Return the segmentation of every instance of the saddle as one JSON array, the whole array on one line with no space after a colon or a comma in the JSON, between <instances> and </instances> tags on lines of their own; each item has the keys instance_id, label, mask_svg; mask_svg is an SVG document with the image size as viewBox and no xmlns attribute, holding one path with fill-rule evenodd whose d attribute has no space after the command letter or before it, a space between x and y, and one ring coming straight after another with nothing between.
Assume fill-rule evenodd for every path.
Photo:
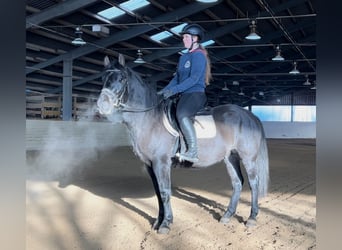
<instances>
[{"instance_id":1,"label":"saddle","mask_svg":"<svg viewBox=\"0 0 342 250\"><path fill-rule=\"evenodd\" d=\"M174 99L166 99L164 107L163 122L164 126L170 134L177 138L177 142L174 149L174 154L179 153L177 152L185 151L186 147L184 139L176 118L176 105L177 101ZM197 139L206 138L213 138L216 134L216 128L215 123L213 119L212 112L212 107L205 107L197 112L194 118L194 125L196 132Z\"/></svg>"}]
</instances>

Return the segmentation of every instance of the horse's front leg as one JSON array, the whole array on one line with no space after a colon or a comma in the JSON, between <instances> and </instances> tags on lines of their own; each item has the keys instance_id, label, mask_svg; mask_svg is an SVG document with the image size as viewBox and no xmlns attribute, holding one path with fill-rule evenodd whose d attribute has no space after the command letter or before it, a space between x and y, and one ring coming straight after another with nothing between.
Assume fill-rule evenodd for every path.
<instances>
[{"instance_id":1,"label":"horse's front leg","mask_svg":"<svg viewBox=\"0 0 342 250\"><path fill-rule=\"evenodd\" d=\"M164 208L162 200L160 193L158 182L152 166L146 166L146 168L151 178L155 192L156 196L157 196L158 204L159 211L158 216L154 223L153 222L152 228L156 230L158 229L164 217Z\"/></svg>"},{"instance_id":2,"label":"horse's front leg","mask_svg":"<svg viewBox=\"0 0 342 250\"><path fill-rule=\"evenodd\" d=\"M170 201L171 195L171 187L170 170L170 166L161 163L157 164L156 163L149 167L148 166L148 171L151 177L155 191L158 200L159 210L158 218L153 225L153 229L157 230L161 234L167 234L170 230L170 225L173 221L173 217L172 212Z\"/></svg>"}]
</instances>

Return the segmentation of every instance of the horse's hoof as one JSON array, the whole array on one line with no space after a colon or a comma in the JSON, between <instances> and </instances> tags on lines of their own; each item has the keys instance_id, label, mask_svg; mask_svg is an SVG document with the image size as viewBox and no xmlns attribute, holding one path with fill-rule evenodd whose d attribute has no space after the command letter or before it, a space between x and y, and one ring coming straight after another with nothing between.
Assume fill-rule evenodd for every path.
<instances>
[{"instance_id":1,"label":"horse's hoof","mask_svg":"<svg viewBox=\"0 0 342 250\"><path fill-rule=\"evenodd\" d=\"M230 219L229 217L221 217L221 218L219 222L225 224L229 223Z\"/></svg>"},{"instance_id":2,"label":"horse's hoof","mask_svg":"<svg viewBox=\"0 0 342 250\"><path fill-rule=\"evenodd\" d=\"M157 230L159 227L159 223L160 225L159 220L156 220L152 225L152 229L155 230Z\"/></svg>"},{"instance_id":3,"label":"horse's hoof","mask_svg":"<svg viewBox=\"0 0 342 250\"><path fill-rule=\"evenodd\" d=\"M170 230L170 228L164 227L160 228L157 230L158 235L159 234L168 234Z\"/></svg>"},{"instance_id":4,"label":"horse's hoof","mask_svg":"<svg viewBox=\"0 0 342 250\"><path fill-rule=\"evenodd\" d=\"M253 227L257 225L256 219L250 218L249 218L246 223L246 226L249 227Z\"/></svg>"}]
</instances>

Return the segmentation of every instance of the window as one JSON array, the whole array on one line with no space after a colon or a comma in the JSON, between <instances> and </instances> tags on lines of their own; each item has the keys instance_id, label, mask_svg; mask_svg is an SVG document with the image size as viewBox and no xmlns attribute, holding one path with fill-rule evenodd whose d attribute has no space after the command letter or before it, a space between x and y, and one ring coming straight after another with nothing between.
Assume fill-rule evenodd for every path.
<instances>
[{"instance_id":1,"label":"window","mask_svg":"<svg viewBox=\"0 0 342 250\"><path fill-rule=\"evenodd\" d=\"M304 122L311 122L316 121L316 106L293 106L293 121Z\"/></svg>"},{"instance_id":2,"label":"window","mask_svg":"<svg viewBox=\"0 0 342 250\"><path fill-rule=\"evenodd\" d=\"M132 12L137 9L138 9L147 5L150 4L148 1L144 0L130 0L120 4L120 8L116 7L111 7L102 11L98 12L97 14L105 18L110 20L115 18L125 13L125 11L134 13Z\"/></svg>"},{"instance_id":3,"label":"window","mask_svg":"<svg viewBox=\"0 0 342 250\"><path fill-rule=\"evenodd\" d=\"M252 106L252 112L262 121L284 121L288 122L292 121L297 122L316 122L316 106L263 106L259 106L255 105L257 106Z\"/></svg>"},{"instance_id":4,"label":"window","mask_svg":"<svg viewBox=\"0 0 342 250\"><path fill-rule=\"evenodd\" d=\"M252 106L252 112L257 116L258 116L261 121L291 121L291 107L289 106Z\"/></svg>"},{"instance_id":5,"label":"window","mask_svg":"<svg viewBox=\"0 0 342 250\"><path fill-rule=\"evenodd\" d=\"M216 42L213 40L208 40L206 41L202 43L201 43L203 47L205 47L213 44Z\"/></svg>"},{"instance_id":6,"label":"window","mask_svg":"<svg viewBox=\"0 0 342 250\"><path fill-rule=\"evenodd\" d=\"M157 42L161 42L161 40L165 39L173 35L171 32L167 31L163 31L151 36L150 38L155 41ZM183 27L187 25L187 23L185 23L176 26L172 28L171 29L172 32L178 34L180 33L183 28Z\"/></svg>"},{"instance_id":7,"label":"window","mask_svg":"<svg viewBox=\"0 0 342 250\"><path fill-rule=\"evenodd\" d=\"M215 43L215 41L213 40L208 40L206 41L201 43L202 46L205 47ZM185 49L180 52L183 53L183 54L187 52L188 50L189 49Z\"/></svg>"}]
</instances>

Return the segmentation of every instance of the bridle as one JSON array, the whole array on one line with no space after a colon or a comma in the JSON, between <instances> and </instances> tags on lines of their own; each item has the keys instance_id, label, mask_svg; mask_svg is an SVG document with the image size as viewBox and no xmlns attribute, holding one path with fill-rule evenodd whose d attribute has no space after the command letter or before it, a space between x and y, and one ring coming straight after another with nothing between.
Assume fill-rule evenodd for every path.
<instances>
[{"instance_id":1,"label":"bridle","mask_svg":"<svg viewBox=\"0 0 342 250\"><path fill-rule=\"evenodd\" d=\"M151 110L158 106L162 100L162 98L157 104L150 106L152 107L142 108L132 107L128 105L123 101L125 96L128 92L128 80L126 75L120 82L123 85L119 93L118 91L117 98L115 95L111 90L107 88L103 88L101 91L101 95L104 94L110 98L113 103L114 108L122 112L146 112ZM105 81L103 82L106 82L111 75L115 72L121 72L120 70L116 69L109 69L104 72L110 72L106 77Z\"/></svg>"}]
</instances>

